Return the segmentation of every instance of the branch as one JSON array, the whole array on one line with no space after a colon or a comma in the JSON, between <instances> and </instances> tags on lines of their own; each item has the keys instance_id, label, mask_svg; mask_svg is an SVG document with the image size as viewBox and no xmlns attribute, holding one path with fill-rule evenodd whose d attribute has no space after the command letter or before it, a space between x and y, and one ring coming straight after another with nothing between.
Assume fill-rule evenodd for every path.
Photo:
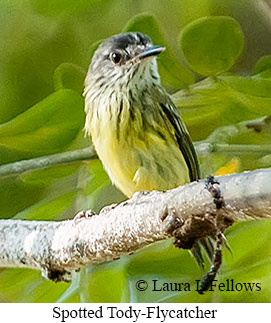
<instances>
[{"instance_id":1,"label":"branch","mask_svg":"<svg viewBox=\"0 0 271 323\"><path fill-rule=\"evenodd\" d=\"M256 133L264 132L264 131L268 132L270 128L271 124L271 119L269 116L247 121L243 121L237 124L224 126L218 128L213 131L205 140L200 142L196 142L195 145L197 152L200 156L205 156L211 153L236 154L235 155L239 156L243 154L250 154L265 155L271 153L271 145L267 144L255 145L233 144L229 143L231 142L240 136L250 136L252 131Z\"/></svg>"},{"instance_id":2,"label":"branch","mask_svg":"<svg viewBox=\"0 0 271 323\"><path fill-rule=\"evenodd\" d=\"M206 140L194 143L198 155L203 157L212 153L217 153L222 152L225 154L233 154L237 155L254 153L260 155L271 154L271 145L247 145L229 144L228 142L235 138L237 136L242 134L245 135L249 135L252 129L256 132L260 132L270 127L271 121L270 117L263 117L258 119L241 122L239 124L220 127L213 131ZM72 151L69 151L41 157L18 161L0 166L0 177L18 174L28 171L36 170L56 165L95 159L98 157L93 146Z\"/></svg>"},{"instance_id":3,"label":"branch","mask_svg":"<svg viewBox=\"0 0 271 323\"><path fill-rule=\"evenodd\" d=\"M8 164L0 165L0 177L8 176L13 175L17 175L27 171L31 171L53 166L55 165L73 163L71 162L86 161L96 159L98 159L98 157L93 146L88 147L72 151L69 151L52 155L25 160L13 162ZM237 155L246 154L250 154L252 153L262 155L271 154L271 145L243 145L222 143L222 144L217 143L205 142L195 142L194 144L196 149L199 156L205 156L211 153L217 153L222 152L225 154L233 154Z\"/></svg>"},{"instance_id":4,"label":"branch","mask_svg":"<svg viewBox=\"0 0 271 323\"><path fill-rule=\"evenodd\" d=\"M212 190L206 188L206 181L202 180L185 185L172 190L161 192L156 191L136 193L131 199L120 204L106 207L97 215L89 213L90 217L80 219L80 214L76 219L56 222L42 221L0 220L0 267L23 267L41 269L44 275L55 281L68 279L70 272L84 266L113 260L122 255L130 253L154 242L174 236L179 247L190 248L186 241L193 242L207 236L216 234L218 230L222 232L235 221L247 220L257 218L271 218L271 169L265 169L256 171L217 177L214 182L219 182L220 198L224 201L218 205Z\"/></svg>"},{"instance_id":5,"label":"branch","mask_svg":"<svg viewBox=\"0 0 271 323\"><path fill-rule=\"evenodd\" d=\"M0 177L5 176L23 173L23 172L31 170L35 170L44 168L60 164L64 164L97 158L95 150L93 146L91 146L86 148L70 151L55 154L42 157L34 158L31 159L18 161L0 166Z\"/></svg>"},{"instance_id":6,"label":"branch","mask_svg":"<svg viewBox=\"0 0 271 323\"><path fill-rule=\"evenodd\" d=\"M232 144L223 144L213 143L203 142L201 143L197 143L195 144L196 148L197 151L200 156L205 156L211 153L213 153L234 154L239 156L245 154L251 154L251 153L255 154L264 155L271 154L271 145L254 145Z\"/></svg>"}]
</instances>

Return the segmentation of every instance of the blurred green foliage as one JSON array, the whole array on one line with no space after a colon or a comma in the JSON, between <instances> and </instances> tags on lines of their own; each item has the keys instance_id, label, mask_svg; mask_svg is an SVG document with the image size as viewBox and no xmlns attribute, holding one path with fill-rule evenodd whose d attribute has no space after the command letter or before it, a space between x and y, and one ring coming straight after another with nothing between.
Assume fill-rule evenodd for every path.
<instances>
[{"instance_id":1,"label":"blurred green foliage","mask_svg":"<svg viewBox=\"0 0 271 323\"><path fill-rule=\"evenodd\" d=\"M226 0L222 2L218 0L127 1L115 0L59 0L52 2L42 0L0 1L0 58L0 164L86 147L91 141L83 135L84 116L82 92L84 79L92 54L101 40L115 33L130 30L142 31L151 36L155 44L167 46L167 51L159 56L158 64L163 84L170 90L194 140L223 146L225 150L218 150L200 156L203 176L213 174L233 157L238 157L240 161L239 171L271 166L271 152L267 150L271 137L270 119L264 117L271 115L271 66L270 62L271 44L271 23L266 19L265 12L252 0ZM188 252L175 249L169 241L160 242L138 251L132 256L126 256L117 261L94 266L81 271L71 284L55 284L42 278L40 272L24 269L0 269L0 302L75 302L79 301L106 302L270 302L271 288L271 220L235 224L226 234L234 254L224 251L224 261L218 278L221 282L231 278L238 282L261 282L261 292L210 292L200 296L195 292L138 292L135 287L136 279L157 279L161 282L190 282L193 287L202 274ZM0 178L0 202L2 218L40 219L60 219L73 217L79 210L93 208L96 212L103 206L126 198L113 187L98 160L72 163ZM242 147L242 151L231 149L236 146ZM245 149L246 145L253 145L254 149ZM241 55L244 39L245 46Z\"/></svg>"},{"instance_id":2,"label":"blurred green foliage","mask_svg":"<svg viewBox=\"0 0 271 323\"><path fill-rule=\"evenodd\" d=\"M244 43L244 38L239 25L232 17L219 16L221 17L204 17L195 21L184 28L181 35L180 46L187 61L192 69L202 75L208 76L211 75L217 75L227 71L233 66L236 60L240 55L242 51Z\"/></svg>"}]
</instances>

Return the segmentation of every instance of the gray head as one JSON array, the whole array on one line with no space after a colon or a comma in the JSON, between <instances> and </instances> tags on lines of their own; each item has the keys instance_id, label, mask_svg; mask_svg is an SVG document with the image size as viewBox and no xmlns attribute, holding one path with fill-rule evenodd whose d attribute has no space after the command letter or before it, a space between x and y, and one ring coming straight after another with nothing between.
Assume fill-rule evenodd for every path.
<instances>
[{"instance_id":1,"label":"gray head","mask_svg":"<svg viewBox=\"0 0 271 323\"><path fill-rule=\"evenodd\" d=\"M144 89L147 83L160 84L160 78L157 69L155 57L160 53L166 49L160 46L154 46L150 38L145 34L137 32L129 32L126 33L115 35L104 41L98 48L93 56L86 80L86 91L96 88L105 89L112 86L121 88L123 90L132 86L136 83L138 88Z\"/></svg>"}]
</instances>

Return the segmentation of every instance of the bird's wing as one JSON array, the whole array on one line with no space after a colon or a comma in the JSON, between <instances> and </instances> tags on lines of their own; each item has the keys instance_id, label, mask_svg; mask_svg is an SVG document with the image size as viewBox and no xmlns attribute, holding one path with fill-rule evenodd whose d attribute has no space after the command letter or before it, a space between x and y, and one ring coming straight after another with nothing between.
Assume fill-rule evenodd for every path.
<instances>
[{"instance_id":1,"label":"bird's wing","mask_svg":"<svg viewBox=\"0 0 271 323\"><path fill-rule=\"evenodd\" d=\"M176 139L179 147L183 155L187 165L189 172L190 180L192 181L196 180L200 178L200 174L199 165L195 149L189 135L185 125L179 115L178 111L176 107L169 97L164 103L160 103L160 105L167 118L171 124L174 130Z\"/></svg>"},{"instance_id":2,"label":"bird's wing","mask_svg":"<svg viewBox=\"0 0 271 323\"><path fill-rule=\"evenodd\" d=\"M189 135L185 125L179 115L177 107L174 104L168 96L168 100L159 104L173 128L175 132L175 136L179 147L183 155L189 170L190 180L192 181L196 180L200 178L200 174L199 165L195 149ZM195 242L191 250L191 253L195 258L199 266L203 268L204 266L204 261L201 250L201 247L203 247L212 263L214 252L214 248L212 239L208 237L199 240Z\"/></svg>"}]
</instances>

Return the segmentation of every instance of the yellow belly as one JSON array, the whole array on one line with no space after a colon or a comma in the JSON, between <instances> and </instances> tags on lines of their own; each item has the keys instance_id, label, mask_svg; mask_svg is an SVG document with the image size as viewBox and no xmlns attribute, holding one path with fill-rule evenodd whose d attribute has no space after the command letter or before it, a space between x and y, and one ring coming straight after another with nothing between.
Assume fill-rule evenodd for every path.
<instances>
[{"instance_id":1,"label":"yellow belly","mask_svg":"<svg viewBox=\"0 0 271 323\"><path fill-rule=\"evenodd\" d=\"M117 140L116 129L112 126L112 122L107 122L102 124L98 136L92 138L96 151L112 181L126 196L131 197L136 191L147 190L167 190L189 182L189 172L181 152L177 144L173 139L169 138L166 141L154 132L146 130L144 136L140 136L134 131L128 132L127 135Z\"/></svg>"}]
</instances>

